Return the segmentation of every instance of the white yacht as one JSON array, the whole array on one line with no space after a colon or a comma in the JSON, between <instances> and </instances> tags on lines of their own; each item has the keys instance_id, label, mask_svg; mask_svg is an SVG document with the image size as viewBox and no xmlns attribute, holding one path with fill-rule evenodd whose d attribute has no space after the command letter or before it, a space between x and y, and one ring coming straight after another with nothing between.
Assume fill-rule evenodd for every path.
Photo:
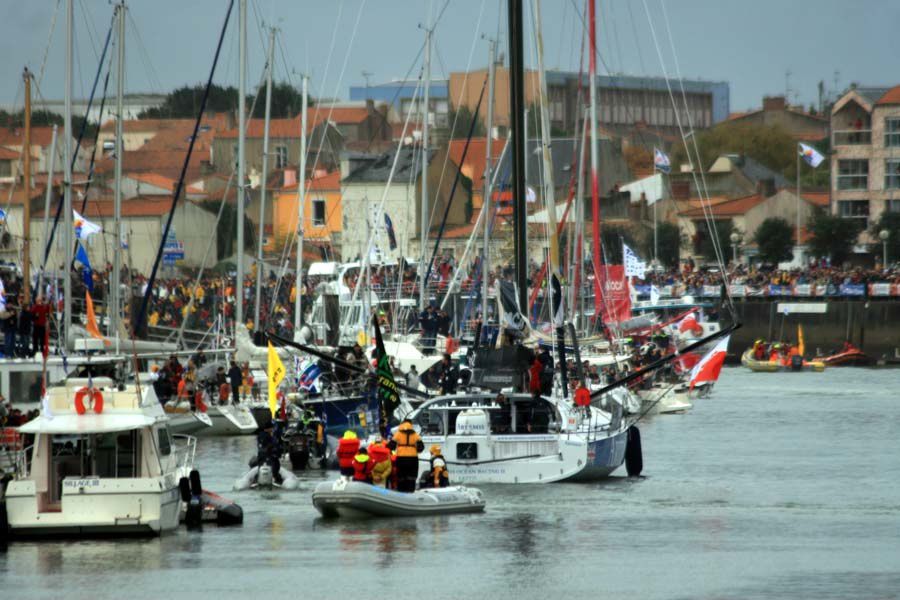
<instances>
[{"instance_id":1,"label":"white yacht","mask_svg":"<svg viewBox=\"0 0 900 600\"><path fill-rule=\"evenodd\" d=\"M15 478L6 487L6 503L10 533L16 537L159 534L178 527L181 504L179 481L191 471L195 449L195 438L170 435L168 418L163 411L151 386L115 388L110 380L97 378L92 381L71 379L64 386L51 389L41 415L20 428L20 433L34 435L34 443L19 453Z\"/></svg>"},{"instance_id":2,"label":"white yacht","mask_svg":"<svg viewBox=\"0 0 900 600\"><path fill-rule=\"evenodd\" d=\"M561 481L587 481L605 478L623 464L627 448L629 423L623 419L621 406L613 401L609 412L594 406L579 410L569 402L546 397L536 399L526 394L511 394L500 403L493 394L468 393L435 398L425 401L410 417L421 436L426 448L420 457L420 474L428 470L429 447L438 444L449 467L451 483L547 483Z\"/></svg>"}]
</instances>

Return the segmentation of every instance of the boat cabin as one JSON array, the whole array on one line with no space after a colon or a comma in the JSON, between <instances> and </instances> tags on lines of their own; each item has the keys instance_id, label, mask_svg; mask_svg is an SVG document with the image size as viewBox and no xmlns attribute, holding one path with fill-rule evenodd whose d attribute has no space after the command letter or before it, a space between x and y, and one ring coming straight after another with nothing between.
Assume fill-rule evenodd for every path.
<instances>
[{"instance_id":1,"label":"boat cabin","mask_svg":"<svg viewBox=\"0 0 900 600\"><path fill-rule=\"evenodd\" d=\"M426 402L414 414L413 421L423 436L471 435L511 435L559 433L561 418L557 409L549 400L522 394L513 394L508 396L467 394L456 397L450 396Z\"/></svg>"}]
</instances>

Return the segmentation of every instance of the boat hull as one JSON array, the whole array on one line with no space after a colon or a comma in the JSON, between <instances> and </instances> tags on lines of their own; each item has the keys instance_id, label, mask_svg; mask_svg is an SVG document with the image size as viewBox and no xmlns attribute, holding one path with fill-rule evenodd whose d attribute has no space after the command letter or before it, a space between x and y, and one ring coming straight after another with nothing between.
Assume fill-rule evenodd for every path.
<instances>
[{"instance_id":1,"label":"boat hull","mask_svg":"<svg viewBox=\"0 0 900 600\"><path fill-rule=\"evenodd\" d=\"M826 366L824 362L820 361L803 361L802 369L795 369L790 365L786 365L776 361L763 361L757 360L752 357L752 348L744 352L741 359L742 365L755 372L775 372L800 371L808 371L823 372Z\"/></svg>"},{"instance_id":2,"label":"boat hull","mask_svg":"<svg viewBox=\"0 0 900 600\"><path fill-rule=\"evenodd\" d=\"M212 421L208 415L204 413L188 412L183 413L167 413L169 420L169 429L172 434L189 435L195 435L200 433L212 426Z\"/></svg>"},{"instance_id":3,"label":"boat hull","mask_svg":"<svg viewBox=\"0 0 900 600\"><path fill-rule=\"evenodd\" d=\"M403 493L359 482L337 480L333 482L323 482L317 486L312 496L313 504L323 517L334 518L406 517L471 513L484 512L485 502L479 490L460 486L420 490L414 493Z\"/></svg>"},{"instance_id":4,"label":"boat hull","mask_svg":"<svg viewBox=\"0 0 900 600\"><path fill-rule=\"evenodd\" d=\"M198 432L199 435L210 436L250 435L255 433L258 428L256 421L249 407L241 405L224 405L222 406L213 406L208 409L207 414L212 422L211 426Z\"/></svg>"},{"instance_id":5,"label":"boat hull","mask_svg":"<svg viewBox=\"0 0 900 600\"><path fill-rule=\"evenodd\" d=\"M178 527L181 502L178 487L172 482L167 487L166 478L157 480L137 479L90 479L66 479L63 483L61 504L57 510L41 510L39 497L34 480L11 481L5 495L10 534L14 537L83 536L89 535L108 536L159 535Z\"/></svg>"}]
</instances>

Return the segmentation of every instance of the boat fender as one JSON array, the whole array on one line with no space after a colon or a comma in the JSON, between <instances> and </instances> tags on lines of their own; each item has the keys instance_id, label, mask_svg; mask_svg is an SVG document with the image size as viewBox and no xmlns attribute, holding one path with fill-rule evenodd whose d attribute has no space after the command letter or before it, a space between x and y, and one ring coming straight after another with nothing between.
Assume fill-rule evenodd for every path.
<instances>
[{"instance_id":1,"label":"boat fender","mask_svg":"<svg viewBox=\"0 0 900 600\"><path fill-rule=\"evenodd\" d=\"M185 519L185 523L189 529L198 528L202 526L203 504L199 497L192 497L187 504Z\"/></svg>"},{"instance_id":2,"label":"boat fender","mask_svg":"<svg viewBox=\"0 0 900 600\"><path fill-rule=\"evenodd\" d=\"M181 498L186 503L190 502L191 498L191 491L189 479L185 477L181 477L179 481L179 486Z\"/></svg>"},{"instance_id":3,"label":"boat fender","mask_svg":"<svg viewBox=\"0 0 900 600\"><path fill-rule=\"evenodd\" d=\"M283 479L281 485L282 489L289 490L294 490L299 489L300 481L294 474L289 471L282 469L282 475Z\"/></svg>"},{"instance_id":4,"label":"boat fender","mask_svg":"<svg viewBox=\"0 0 900 600\"><path fill-rule=\"evenodd\" d=\"M237 491L249 489L256 477L259 469L259 467L253 467L241 477L236 480L233 485L233 490Z\"/></svg>"},{"instance_id":5,"label":"boat fender","mask_svg":"<svg viewBox=\"0 0 900 600\"><path fill-rule=\"evenodd\" d=\"M642 449L640 433L639 429L633 424L628 430L627 444L626 448L625 457L626 468L628 476L637 477L641 474L643 467Z\"/></svg>"},{"instance_id":6,"label":"boat fender","mask_svg":"<svg viewBox=\"0 0 900 600\"><path fill-rule=\"evenodd\" d=\"M84 402L85 397L89 395L93 411L97 414L102 414L104 402L103 396L99 389L94 388L82 387L76 392L74 401L77 414L82 415L87 412Z\"/></svg>"},{"instance_id":7,"label":"boat fender","mask_svg":"<svg viewBox=\"0 0 900 600\"><path fill-rule=\"evenodd\" d=\"M790 367L792 371L801 371L803 368L803 359L800 355L795 355L791 357Z\"/></svg>"},{"instance_id":8,"label":"boat fender","mask_svg":"<svg viewBox=\"0 0 900 600\"><path fill-rule=\"evenodd\" d=\"M198 497L203 493L199 471L196 469L192 469L189 475L190 477L190 489L192 496L196 496Z\"/></svg>"}]
</instances>

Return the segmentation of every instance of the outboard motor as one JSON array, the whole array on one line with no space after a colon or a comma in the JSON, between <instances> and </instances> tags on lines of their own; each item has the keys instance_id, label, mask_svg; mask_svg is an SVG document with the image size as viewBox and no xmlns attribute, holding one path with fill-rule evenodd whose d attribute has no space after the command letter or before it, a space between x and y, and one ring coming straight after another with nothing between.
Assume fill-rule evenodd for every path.
<instances>
[{"instance_id":1,"label":"outboard motor","mask_svg":"<svg viewBox=\"0 0 900 600\"><path fill-rule=\"evenodd\" d=\"M803 368L803 360L802 356L798 355L792 355L791 360L790 367L792 371L801 371Z\"/></svg>"},{"instance_id":2,"label":"outboard motor","mask_svg":"<svg viewBox=\"0 0 900 600\"><path fill-rule=\"evenodd\" d=\"M272 488L274 485L274 476L272 467L267 464L261 464L258 469L257 478L257 486L260 488Z\"/></svg>"}]
</instances>

